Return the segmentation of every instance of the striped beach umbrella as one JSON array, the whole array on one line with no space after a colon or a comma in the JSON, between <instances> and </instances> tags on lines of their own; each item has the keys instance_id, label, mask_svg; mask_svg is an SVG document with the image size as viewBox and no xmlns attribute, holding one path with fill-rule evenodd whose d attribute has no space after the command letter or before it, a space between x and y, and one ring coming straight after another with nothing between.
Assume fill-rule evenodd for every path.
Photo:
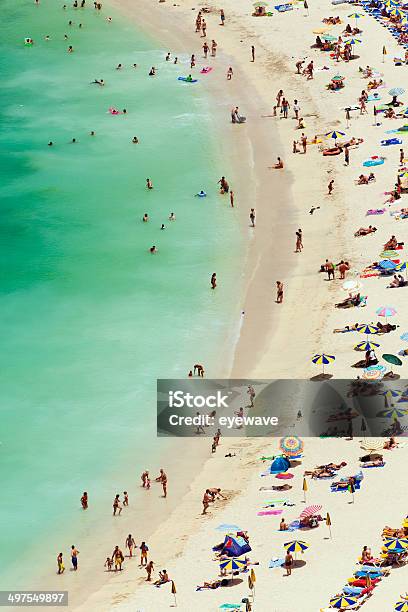
<instances>
[{"instance_id":1,"label":"striped beach umbrella","mask_svg":"<svg viewBox=\"0 0 408 612\"><path fill-rule=\"evenodd\" d=\"M395 0L386 0L386 2L384 2L384 4L387 8L398 7L399 5L399 1Z\"/></svg>"},{"instance_id":2,"label":"striped beach umbrella","mask_svg":"<svg viewBox=\"0 0 408 612\"><path fill-rule=\"evenodd\" d=\"M360 39L353 38L346 40L344 44L351 45L353 45L358 44L362 42Z\"/></svg>"},{"instance_id":3,"label":"striped beach umbrella","mask_svg":"<svg viewBox=\"0 0 408 612\"><path fill-rule=\"evenodd\" d=\"M323 375L324 373L324 365L326 365L334 361L336 357L332 355L328 355L323 353L324 354L317 354L312 358L312 362L318 365L322 365Z\"/></svg>"},{"instance_id":4,"label":"striped beach umbrella","mask_svg":"<svg viewBox=\"0 0 408 612\"><path fill-rule=\"evenodd\" d=\"M315 515L321 510L322 506L320 505L311 505L306 508L302 511L300 515L300 519L311 517Z\"/></svg>"},{"instance_id":5,"label":"striped beach umbrella","mask_svg":"<svg viewBox=\"0 0 408 612\"><path fill-rule=\"evenodd\" d=\"M302 553L309 548L309 546L306 542L302 541L295 540L287 543L284 543L284 549L285 547L287 553L295 553L300 552Z\"/></svg>"},{"instance_id":6,"label":"striped beach umbrella","mask_svg":"<svg viewBox=\"0 0 408 612\"><path fill-rule=\"evenodd\" d=\"M396 258L400 255L394 250L384 250L380 255L381 257L390 259L391 258Z\"/></svg>"},{"instance_id":7,"label":"striped beach umbrella","mask_svg":"<svg viewBox=\"0 0 408 612\"><path fill-rule=\"evenodd\" d=\"M408 600L404 600L406 601L398 601L394 608L396 612L408 612Z\"/></svg>"},{"instance_id":8,"label":"striped beach umbrella","mask_svg":"<svg viewBox=\"0 0 408 612\"><path fill-rule=\"evenodd\" d=\"M400 553L408 550L408 538L389 538L384 541L383 546L387 551L392 552Z\"/></svg>"},{"instance_id":9,"label":"striped beach umbrella","mask_svg":"<svg viewBox=\"0 0 408 612\"><path fill-rule=\"evenodd\" d=\"M379 329L375 326L370 324L363 324L357 327L357 331L366 335L367 337L367 342L368 340L368 335L373 334L377 334Z\"/></svg>"},{"instance_id":10,"label":"striped beach umbrella","mask_svg":"<svg viewBox=\"0 0 408 612\"><path fill-rule=\"evenodd\" d=\"M400 339L404 341L408 341L408 332L406 332L400 336Z\"/></svg>"},{"instance_id":11,"label":"striped beach umbrella","mask_svg":"<svg viewBox=\"0 0 408 612\"><path fill-rule=\"evenodd\" d=\"M382 395L388 399L391 399L395 397L399 397L402 393L402 391L401 390L393 389L388 389L380 393Z\"/></svg>"},{"instance_id":12,"label":"striped beach umbrella","mask_svg":"<svg viewBox=\"0 0 408 612\"><path fill-rule=\"evenodd\" d=\"M349 596L341 595L343 596L336 597L330 600L330 606L333 608L341 609L345 609L356 604L357 603L357 599L358 598Z\"/></svg>"},{"instance_id":13,"label":"striped beach umbrella","mask_svg":"<svg viewBox=\"0 0 408 612\"><path fill-rule=\"evenodd\" d=\"M404 270L405 272L405 276L407 279L407 262L402 262L398 264L397 264L395 268L395 270L399 272Z\"/></svg>"},{"instance_id":14,"label":"striped beach umbrella","mask_svg":"<svg viewBox=\"0 0 408 612\"><path fill-rule=\"evenodd\" d=\"M334 139L335 141L336 142L339 137L345 136L345 133L335 130L334 131L326 133L325 136Z\"/></svg>"},{"instance_id":15,"label":"striped beach umbrella","mask_svg":"<svg viewBox=\"0 0 408 612\"><path fill-rule=\"evenodd\" d=\"M364 15L359 13L354 13L350 15L348 15L349 18L353 18L355 21L355 25L357 28L357 19L364 17Z\"/></svg>"},{"instance_id":16,"label":"striped beach umbrella","mask_svg":"<svg viewBox=\"0 0 408 612\"><path fill-rule=\"evenodd\" d=\"M303 441L297 436L287 436L280 439L279 445L279 449L281 450L283 454L290 457L292 456L294 457L299 455L303 451L304 445Z\"/></svg>"},{"instance_id":17,"label":"striped beach umbrella","mask_svg":"<svg viewBox=\"0 0 408 612\"><path fill-rule=\"evenodd\" d=\"M220 569L233 572L244 568L246 565L245 561L237 558L230 558L220 563Z\"/></svg>"},{"instance_id":18,"label":"striped beach umbrella","mask_svg":"<svg viewBox=\"0 0 408 612\"><path fill-rule=\"evenodd\" d=\"M405 417L408 413L408 409L394 408L389 408L391 409L380 411L377 416L396 419L394 418L401 418Z\"/></svg>"},{"instance_id":19,"label":"striped beach umbrella","mask_svg":"<svg viewBox=\"0 0 408 612\"><path fill-rule=\"evenodd\" d=\"M355 350L363 351L365 352L371 350L380 346L378 343L366 341L363 341L354 346Z\"/></svg>"},{"instance_id":20,"label":"striped beach umbrella","mask_svg":"<svg viewBox=\"0 0 408 612\"><path fill-rule=\"evenodd\" d=\"M376 310L376 314L379 316L387 318L395 315L397 312L395 308L391 306L381 306Z\"/></svg>"},{"instance_id":21,"label":"striped beach umbrella","mask_svg":"<svg viewBox=\"0 0 408 612\"><path fill-rule=\"evenodd\" d=\"M404 16L404 14L401 10L397 8L393 8L390 12L390 16L391 15L395 17L399 17L400 18Z\"/></svg>"},{"instance_id":22,"label":"striped beach umbrella","mask_svg":"<svg viewBox=\"0 0 408 612\"><path fill-rule=\"evenodd\" d=\"M385 270L393 270L396 268L396 264L392 261L389 259L383 259L383 260L379 262L379 267Z\"/></svg>"}]
</instances>

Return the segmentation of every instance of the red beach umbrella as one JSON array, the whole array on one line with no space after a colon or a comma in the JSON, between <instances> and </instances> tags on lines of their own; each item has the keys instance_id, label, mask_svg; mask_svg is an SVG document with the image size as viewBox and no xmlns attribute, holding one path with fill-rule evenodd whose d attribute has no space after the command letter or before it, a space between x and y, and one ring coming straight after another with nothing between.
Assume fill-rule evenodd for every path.
<instances>
[{"instance_id":1,"label":"red beach umbrella","mask_svg":"<svg viewBox=\"0 0 408 612\"><path fill-rule=\"evenodd\" d=\"M320 505L312 505L305 508L300 515L301 519L310 517L315 515L321 510L322 506Z\"/></svg>"}]
</instances>

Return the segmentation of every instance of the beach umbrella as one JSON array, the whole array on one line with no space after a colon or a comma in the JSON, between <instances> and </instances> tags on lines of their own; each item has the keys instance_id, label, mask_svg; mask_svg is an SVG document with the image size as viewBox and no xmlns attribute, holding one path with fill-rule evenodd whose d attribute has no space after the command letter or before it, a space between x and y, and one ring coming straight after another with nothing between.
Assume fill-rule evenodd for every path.
<instances>
[{"instance_id":1,"label":"beach umbrella","mask_svg":"<svg viewBox=\"0 0 408 612\"><path fill-rule=\"evenodd\" d=\"M385 317L387 320L387 317L394 316L397 312L395 308L391 306L382 306L377 309L376 313L378 316Z\"/></svg>"},{"instance_id":2,"label":"beach umbrella","mask_svg":"<svg viewBox=\"0 0 408 612\"><path fill-rule=\"evenodd\" d=\"M382 438L367 438L360 446L362 449L368 451L369 453L373 452L377 450L383 449L384 445L384 439Z\"/></svg>"},{"instance_id":3,"label":"beach umbrella","mask_svg":"<svg viewBox=\"0 0 408 612\"><path fill-rule=\"evenodd\" d=\"M362 324L357 327L357 331L366 335L367 337L367 342L368 340L368 335L373 334L377 334L379 329L375 326L370 324Z\"/></svg>"},{"instance_id":4,"label":"beach umbrella","mask_svg":"<svg viewBox=\"0 0 408 612\"><path fill-rule=\"evenodd\" d=\"M398 264L397 264L395 268L395 270L399 272L403 270L405 270L405 276L407 279L407 262L402 262Z\"/></svg>"},{"instance_id":5,"label":"beach umbrella","mask_svg":"<svg viewBox=\"0 0 408 612\"><path fill-rule=\"evenodd\" d=\"M382 357L386 362L392 364L390 365L402 366L402 362L400 358L392 354L383 354ZM391 374L393 374L392 369L391 370Z\"/></svg>"},{"instance_id":6,"label":"beach umbrella","mask_svg":"<svg viewBox=\"0 0 408 612\"><path fill-rule=\"evenodd\" d=\"M327 42L332 42L338 39L334 36L329 34L326 34L321 36L322 39Z\"/></svg>"},{"instance_id":7,"label":"beach umbrella","mask_svg":"<svg viewBox=\"0 0 408 612\"><path fill-rule=\"evenodd\" d=\"M404 13L399 9L398 8L394 8L390 11L390 15L401 18L404 17Z\"/></svg>"},{"instance_id":8,"label":"beach umbrella","mask_svg":"<svg viewBox=\"0 0 408 612\"><path fill-rule=\"evenodd\" d=\"M231 571L231 576L233 572L244 568L246 565L245 561L237 558L230 558L220 563L220 568L223 570L227 571Z\"/></svg>"},{"instance_id":9,"label":"beach umbrella","mask_svg":"<svg viewBox=\"0 0 408 612\"><path fill-rule=\"evenodd\" d=\"M356 604L358 600L354 597L342 595L343 596L336 597L330 600L330 605L332 608L343 609L347 608Z\"/></svg>"},{"instance_id":10,"label":"beach umbrella","mask_svg":"<svg viewBox=\"0 0 408 612\"><path fill-rule=\"evenodd\" d=\"M384 5L388 8L392 7L396 7L399 6L399 2L396 0L386 0L384 3Z\"/></svg>"},{"instance_id":11,"label":"beach umbrella","mask_svg":"<svg viewBox=\"0 0 408 612\"><path fill-rule=\"evenodd\" d=\"M176 592L177 594L176 587L176 586L173 580L171 582L171 593L173 594L174 598L174 603L175 607L177 607Z\"/></svg>"},{"instance_id":12,"label":"beach umbrella","mask_svg":"<svg viewBox=\"0 0 408 612\"><path fill-rule=\"evenodd\" d=\"M355 19L355 25L357 28L357 19L364 17L364 15L359 13L354 13L350 15L347 17Z\"/></svg>"},{"instance_id":13,"label":"beach umbrella","mask_svg":"<svg viewBox=\"0 0 408 612\"><path fill-rule=\"evenodd\" d=\"M404 601L399 601L395 606L395 611L398 612L408 612L408 600Z\"/></svg>"},{"instance_id":14,"label":"beach umbrella","mask_svg":"<svg viewBox=\"0 0 408 612\"><path fill-rule=\"evenodd\" d=\"M234 524L220 524L219 526L215 528L218 531L232 532L236 532L241 530L239 526Z\"/></svg>"},{"instance_id":15,"label":"beach umbrella","mask_svg":"<svg viewBox=\"0 0 408 612\"><path fill-rule=\"evenodd\" d=\"M305 550L309 548L309 546L306 542L302 541L295 540L287 543L284 543L284 549L285 547L287 553L294 553L295 555L295 560L296 558L296 554L299 552L303 553Z\"/></svg>"},{"instance_id":16,"label":"beach umbrella","mask_svg":"<svg viewBox=\"0 0 408 612\"><path fill-rule=\"evenodd\" d=\"M382 377L383 373L379 370L369 370L367 367L362 374L362 378L366 380L376 380Z\"/></svg>"},{"instance_id":17,"label":"beach umbrella","mask_svg":"<svg viewBox=\"0 0 408 612\"><path fill-rule=\"evenodd\" d=\"M346 135L343 132L334 130L335 131L330 132L325 134L326 137L329 137L335 140L335 144L336 142L338 140L336 139ZM342 80L343 78L344 77L338 78L340 77L333 77L332 81L337 80Z\"/></svg>"},{"instance_id":18,"label":"beach umbrella","mask_svg":"<svg viewBox=\"0 0 408 612\"><path fill-rule=\"evenodd\" d=\"M385 391L381 392L381 396L382 395L388 398L397 397L399 397L400 396L402 392L400 390L388 389Z\"/></svg>"},{"instance_id":19,"label":"beach umbrella","mask_svg":"<svg viewBox=\"0 0 408 612\"><path fill-rule=\"evenodd\" d=\"M403 94L406 91L402 88L393 88L388 92L390 96L394 97L398 97L398 96Z\"/></svg>"},{"instance_id":20,"label":"beach umbrella","mask_svg":"<svg viewBox=\"0 0 408 612\"><path fill-rule=\"evenodd\" d=\"M327 511L326 520L326 524L329 528L330 539L331 537L332 539L331 526L331 518L329 513Z\"/></svg>"},{"instance_id":21,"label":"beach umbrella","mask_svg":"<svg viewBox=\"0 0 408 612\"><path fill-rule=\"evenodd\" d=\"M366 341L364 341L359 343L353 347L357 350L362 351L366 351L371 350L380 346L378 343Z\"/></svg>"},{"instance_id":22,"label":"beach umbrella","mask_svg":"<svg viewBox=\"0 0 408 612\"><path fill-rule=\"evenodd\" d=\"M388 538L383 542L383 547L389 552L395 552L399 553L408 550L408 538Z\"/></svg>"},{"instance_id":23,"label":"beach umbrella","mask_svg":"<svg viewBox=\"0 0 408 612\"><path fill-rule=\"evenodd\" d=\"M306 493L308 489L308 487L307 482L305 477L304 476L303 481L302 488L304 496L304 501L306 504Z\"/></svg>"},{"instance_id":24,"label":"beach umbrella","mask_svg":"<svg viewBox=\"0 0 408 612\"><path fill-rule=\"evenodd\" d=\"M295 476L294 475L290 473L281 473L274 476L278 479L285 479L283 480L291 479Z\"/></svg>"},{"instance_id":25,"label":"beach umbrella","mask_svg":"<svg viewBox=\"0 0 408 612\"><path fill-rule=\"evenodd\" d=\"M315 515L321 510L322 506L320 505L312 505L307 507L302 511L300 515L300 519L311 517Z\"/></svg>"},{"instance_id":26,"label":"beach umbrella","mask_svg":"<svg viewBox=\"0 0 408 612\"><path fill-rule=\"evenodd\" d=\"M324 373L324 365L326 365L334 361L336 357L332 355L328 355L323 353L324 354L317 354L312 358L312 362L318 365L322 365L323 375Z\"/></svg>"},{"instance_id":27,"label":"beach umbrella","mask_svg":"<svg viewBox=\"0 0 408 612\"><path fill-rule=\"evenodd\" d=\"M353 45L358 44L362 42L360 39L353 38L346 40L344 44L351 45Z\"/></svg>"},{"instance_id":28,"label":"beach umbrella","mask_svg":"<svg viewBox=\"0 0 408 612\"><path fill-rule=\"evenodd\" d=\"M408 410L404 409L392 408L388 410L384 410L378 413L378 416L395 419L396 418L401 418L407 415L408 414Z\"/></svg>"},{"instance_id":29,"label":"beach umbrella","mask_svg":"<svg viewBox=\"0 0 408 612\"><path fill-rule=\"evenodd\" d=\"M396 268L396 264L388 259L385 259L379 262L379 267L385 270L393 270Z\"/></svg>"},{"instance_id":30,"label":"beach umbrella","mask_svg":"<svg viewBox=\"0 0 408 612\"><path fill-rule=\"evenodd\" d=\"M343 283L342 288L344 291L351 292L359 290L362 286L360 282L355 280L348 280Z\"/></svg>"},{"instance_id":31,"label":"beach umbrella","mask_svg":"<svg viewBox=\"0 0 408 612\"><path fill-rule=\"evenodd\" d=\"M297 436L287 436L280 439L279 446L279 450L281 450L283 454L289 457L294 457L299 455L303 451L304 445L303 441Z\"/></svg>"},{"instance_id":32,"label":"beach umbrella","mask_svg":"<svg viewBox=\"0 0 408 612\"><path fill-rule=\"evenodd\" d=\"M381 256L382 257L390 259L391 258L395 258L399 256L399 254L394 250L385 250L380 254ZM397 265L396 263L395 265Z\"/></svg>"}]
</instances>

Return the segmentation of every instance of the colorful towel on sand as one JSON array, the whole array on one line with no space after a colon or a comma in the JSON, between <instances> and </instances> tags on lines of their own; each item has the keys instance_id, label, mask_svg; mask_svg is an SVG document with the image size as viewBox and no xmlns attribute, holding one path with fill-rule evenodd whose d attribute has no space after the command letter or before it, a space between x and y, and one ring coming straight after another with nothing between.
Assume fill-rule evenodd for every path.
<instances>
[{"instance_id":1,"label":"colorful towel on sand","mask_svg":"<svg viewBox=\"0 0 408 612\"><path fill-rule=\"evenodd\" d=\"M281 509L279 510L271 510L261 511L257 513L257 516L265 516L278 515L282 514L283 510Z\"/></svg>"},{"instance_id":2,"label":"colorful towel on sand","mask_svg":"<svg viewBox=\"0 0 408 612\"><path fill-rule=\"evenodd\" d=\"M269 568L273 568L280 567L284 564L284 559L282 558L272 558L269 563Z\"/></svg>"}]
</instances>

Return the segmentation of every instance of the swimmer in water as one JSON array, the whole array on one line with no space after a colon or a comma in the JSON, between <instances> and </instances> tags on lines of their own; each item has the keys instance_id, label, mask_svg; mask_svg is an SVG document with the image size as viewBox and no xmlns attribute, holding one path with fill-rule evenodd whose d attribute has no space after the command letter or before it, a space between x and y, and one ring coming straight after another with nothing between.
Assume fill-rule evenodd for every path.
<instances>
[{"instance_id":1,"label":"swimmer in water","mask_svg":"<svg viewBox=\"0 0 408 612\"><path fill-rule=\"evenodd\" d=\"M50 40L50 36L48 35L46 35L45 38L46 41L49 41Z\"/></svg>"},{"instance_id":2,"label":"swimmer in water","mask_svg":"<svg viewBox=\"0 0 408 612\"><path fill-rule=\"evenodd\" d=\"M202 197L206 197L207 194L202 190L200 190L200 192L196 194L197 196Z\"/></svg>"},{"instance_id":3,"label":"swimmer in water","mask_svg":"<svg viewBox=\"0 0 408 612\"><path fill-rule=\"evenodd\" d=\"M64 34L64 39L67 40L68 40L68 35Z\"/></svg>"},{"instance_id":4,"label":"swimmer in water","mask_svg":"<svg viewBox=\"0 0 408 612\"><path fill-rule=\"evenodd\" d=\"M155 76L156 72L156 71L155 67L153 67L150 69L149 76Z\"/></svg>"},{"instance_id":5,"label":"swimmer in water","mask_svg":"<svg viewBox=\"0 0 408 612\"><path fill-rule=\"evenodd\" d=\"M173 212L171 212L169 216L169 220L171 221L175 221L176 219L175 213Z\"/></svg>"},{"instance_id":6,"label":"swimmer in water","mask_svg":"<svg viewBox=\"0 0 408 612\"><path fill-rule=\"evenodd\" d=\"M211 288L214 289L216 288L217 284L216 273L213 273L211 277Z\"/></svg>"},{"instance_id":7,"label":"swimmer in water","mask_svg":"<svg viewBox=\"0 0 408 612\"><path fill-rule=\"evenodd\" d=\"M163 230L167 228L164 226L166 225L162 224L160 229Z\"/></svg>"},{"instance_id":8,"label":"swimmer in water","mask_svg":"<svg viewBox=\"0 0 408 612\"><path fill-rule=\"evenodd\" d=\"M149 190L153 189L153 185L150 179L148 177L146 180L146 186L148 190L149 188Z\"/></svg>"},{"instance_id":9,"label":"swimmer in water","mask_svg":"<svg viewBox=\"0 0 408 612\"><path fill-rule=\"evenodd\" d=\"M105 84L104 80L102 79L96 79L91 83L93 84L97 84L101 86L104 86Z\"/></svg>"},{"instance_id":10,"label":"swimmer in water","mask_svg":"<svg viewBox=\"0 0 408 612\"><path fill-rule=\"evenodd\" d=\"M147 213L146 212L143 216L143 222L148 222L149 218Z\"/></svg>"},{"instance_id":11,"label":"swimmer in water","mask_svg":"<svg viewBox=\"0 0 408 612\"><path fill-rule=\"evenodd\" d=\"M135 135L132 140L132 143L136 143L135 144L139 143L139 141L137 137Z\"/></svg>"},{"instance_id":12,"label":"swimmer in water","mask_svg":"<svg viewBox=\"0 0 408 612\"><path fill-rule=\"evenodd\" d=\"M91 136L95 136L95 131L91 131L90 134Z\"/></svg>"},{"instance_id":13,"label":"swimmer in water","mask_svg":"<svg viewBox=\"0 0 408 612\"><path fill-rule=\"evenodd\" d=\"M71 142L72 143L76 143L76 139L74 137Z\"/></svg>"},{"instance_id":14,"label":"swimmer in water","mask_svg":"<svg viewBox=\"0 0 408 612\"><path fill-rule=\"evenodd\" d=\"M153 254L157 253L157 249L155 245L153 245L149 250L151 254Z\"/></svg>"},{"instance_id":15,"label":"swimmer in water","mask_svg":"<svg viewBox=\"0 0 408 612\"><path fill-rule=\"evenodd\" d=\"M48 146L53 146L53 142L51 140L48 144Z\"/></svg>"},{"instance_id":16,"label":"swimmer in water","mask_svg":"<svg viewBox=\"0 0 408 612\"><path fill-rule=\"evenodd\" d=\"M123 109L122 113L125 114L127 114L127 110L125 109Z\"/></svg>"},{"instance_id":17,"label":"swimmer in water","mask_svg":"<svg viewBox=\"0 0 408 612\"><path fill-rule=\"evenodd\" d=\"M122 69L122 65L123 64L119 63L116 68L116 70L118 70Z\"/></svg>"},{"instance_id":18,"label":"swimmer in water","mask_svg":"<svg viewBox=\"0 0 408 612\"><path fill-rule=\"evenodd\" d=\"M166 61L169 61L170 59L170 54L171 56L170 52L168 52L165 58Z\"/></svg>"},{"instance_id":19,"label":"swimmer in water","mask_svg":"<svg viewBox=\"0 0 408 612\"><path fill-rule=\"evenodd\" d=\"M174 62L174 64L177 64L178 62L178 57L175 57Z\"/></svg>"},{"instance_id":20,"label":"swimmer in water","mask_svg":"<svg viewBox=\"0 0 408 612\"><path fill-rule=\"evenodd\" d=\"M73 51L73 46L69 46L67 51L69 52L67 53L72 53Z\"/></svg>"},{"instance_id":21,"label":"swimmer in water","mask_svg":"<svg viewBox=\"0 0 408 612\"><path fill-rule=\"evenodd\" d=\"M107 20L110 24L112 22L112 18L111 17L107 17Z\"/></svg>"},{"instance_id":22,"label":"swimmer in water","mask_svg":"<svg viewBox=\"0 0 408 612\"><path fill-rule=\"evenodd\" d=\"M137 64L135 62L133 65L133 68L137 69L135 68L137 68Z\"/></svg>"}]
</instances>

